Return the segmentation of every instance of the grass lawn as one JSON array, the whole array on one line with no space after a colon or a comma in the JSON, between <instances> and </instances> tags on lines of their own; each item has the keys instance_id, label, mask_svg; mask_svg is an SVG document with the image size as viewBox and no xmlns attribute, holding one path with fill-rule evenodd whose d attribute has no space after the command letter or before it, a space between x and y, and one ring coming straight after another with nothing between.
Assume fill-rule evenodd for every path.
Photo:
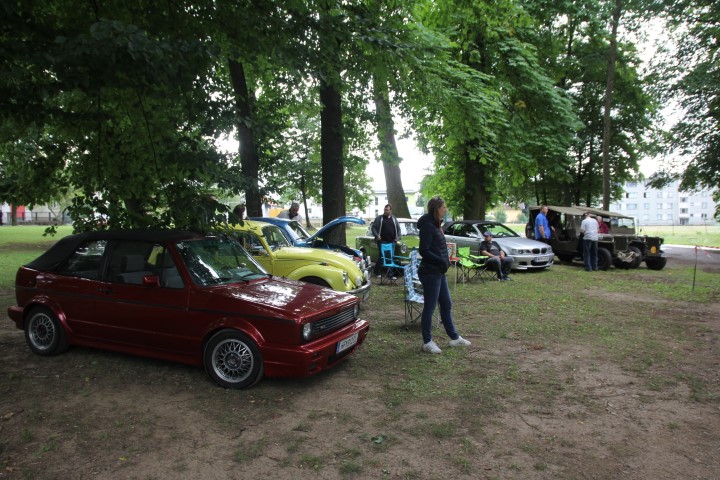
<instances>
[{"instance_id":1,"label":"grass lawn","mask_svg":"<svg viewBox=\"0 0 720 480\"><path fill-rule=\"evenodd\" d=\"M234 391L217 388L200 368L86 348L72 348L63 355L45 358L31 354L21 333L6 318L0 326L2 365L0 372L0 471L10 478L215 478L241 471L240 478L399 479L617 479L717 478L720 437L720 388L718 327L720 292L717 270L694 270L689 265L671 264L663 271L616 269L588 274L578 265L556 265L546 271L513 274L513 282L456 283L450 278L454 320L460 333L472 342L471 348L449 348L443 328L435 324L434 337L443 350L442 356L420 353L421 337L417 322L404 329L403 286L374 286L360 314L372 325L367 341L345 362L319 376L299 379L264 379L251 390ZM43 227L4 227L0 229L0 310L14 304L14 275L19 265L39 255L54 240L42 236ZM348 230L348 245L367 227Z\"/></svg>"}]
</instances>

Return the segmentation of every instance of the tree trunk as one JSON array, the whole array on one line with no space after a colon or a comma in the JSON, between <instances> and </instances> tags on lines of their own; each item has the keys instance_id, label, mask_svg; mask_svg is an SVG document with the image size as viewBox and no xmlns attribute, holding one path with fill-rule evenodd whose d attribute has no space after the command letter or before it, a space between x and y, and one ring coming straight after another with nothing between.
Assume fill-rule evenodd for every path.
<instances>
[{"instance_id":1,"label":"tree trunk","mask_svg":"<svg viewBox=\"0 0 720 480\"><path fill-rule=\"evenodd\" d=\"M248 90L246 78L242 64L234 60L229 60L230 73L237 111L237 120L236 125L238 130L239 144L239 151L242 173L245 178L245 197L247 216L262 216L262 200L259 188L259 159L252 128L248 125L252 125L252 98Z\"/></svg>"},{"instance_id":2,"label":"tree trunk","mask_svg":"<svg viewBox=\"0 0 720 480\"><path fill-rule=\"evenodd\" d=\"M321 149L322 185L323 224L345 214L344 162L343 153L344 143L342 129L342 119L341 96L337 88L322 81L320 87L320 99L322 107L321 116ZM346 244L345 228L335 228L332 233L331 238L325 239L329 243Z\"/></svg>"},{"instance_id":3,"label":"tree trunk","mask_svg":"<svg viewBox=\"0 0 720 480\"><path fill-rule=\"evenodd\" d=\"M603 142L602 150L603 172L603 210L609 210L610 200L610 161L609 156L611 136L611 121L612 97L614 86L616 57L617 53L617 33L622 11L622 0L615 0L615 7L613 12L610 42L610 48L608 64L608 71L604 107Z\"/></svg>"},{"instance_id":4,"label":"tree trunk","mask_svg":"<svg viewBox=\"0 0 720 480\"><path fill-rule=\"evenodd\" d=\"M484 220L487 207L487 196L486 182L487 178L485 166L480 163L468 153L471 149L467 149L465 155L465 168L463 210L463 218Z\"/></svg>"},{"instance_id":5,"label":"tree trunk","mask_svg":"<svg viewBox=\"0 0 720 480\"><path fill-rule=\"evenodd\" d=\"M389 96L387 82L375 76L374 88L375 92L375 102L379 143L380 155L383 165L388 201L393 207L393 212L396 217L405 218L411 218L404 190L402 183L400 165L401 160L399 156L396 144L394 123L389 102Z\"/></svg>"}]
</instances>

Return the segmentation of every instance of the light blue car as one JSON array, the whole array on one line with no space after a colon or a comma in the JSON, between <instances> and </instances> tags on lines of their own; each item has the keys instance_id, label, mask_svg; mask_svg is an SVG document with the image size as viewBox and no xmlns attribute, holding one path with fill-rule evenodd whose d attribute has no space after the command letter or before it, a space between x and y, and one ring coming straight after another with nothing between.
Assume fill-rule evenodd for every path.
<instances>
[{"instance_id":1,"label":"light blue car","mask_svg":"<svg viewBox=\"0 0 720 480\"><path fill-rule=\"evenodd\" d=\"M361 225L366 225L363 219L351 216L344 216L333 220L322 227L312 236L298 221L274 217L250 217L249 220L254 220L261 221L275 225L279 227L291 245L299 247L318 248L328 249L341 252L351 257L359 264L360 268L364 271L369 269L371 265L371 259L361 251L345 245L328 244L324 240L333 229L345 223L353 223Z\"/></svg>"}]
</instances>

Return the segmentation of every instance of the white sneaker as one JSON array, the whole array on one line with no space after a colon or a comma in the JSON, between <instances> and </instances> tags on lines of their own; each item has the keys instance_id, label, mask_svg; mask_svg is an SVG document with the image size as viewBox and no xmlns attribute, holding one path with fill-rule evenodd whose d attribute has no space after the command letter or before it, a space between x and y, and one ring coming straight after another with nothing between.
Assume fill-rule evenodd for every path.
<instances>
[{"instance_id":1,"label":"white sneaker","mask_svg":"<svg viewBox=\"0 0 720 480\"><path fill-rule=\"evenodd\" d=\"M460 336L458 338L454 340L450 340L449 345L452 347L466 346L470 346L471 342L467 340Z\"/></svg>"},{"instance_id":2,"label":"white sneaker","mask_svg":"<svg viewBox=\"0 0 720 480\"><path fill-rule=\"evenodd\" d=\"M439 354L443 351L435 344L435 342L431 340L430 342L423 344L422 350L428 353Z\"/></svg>"}]
</instances>

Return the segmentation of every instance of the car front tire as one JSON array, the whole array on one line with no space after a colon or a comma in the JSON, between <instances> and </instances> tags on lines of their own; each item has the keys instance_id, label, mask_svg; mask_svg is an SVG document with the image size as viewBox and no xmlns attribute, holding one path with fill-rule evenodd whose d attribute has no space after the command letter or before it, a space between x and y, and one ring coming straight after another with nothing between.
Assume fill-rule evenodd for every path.
<instances>
[{"instance_id":1,"label":"car front tire","mask_svg":"<svg viewBox=\"0 0 720 480\"><path fill-rule=\"evenodd\" d=\"M263 366L261 354L255 342L248 336L240 332L232 330L222 330L211 337L204 348L204 365L209 376L217 383L224 388L241 389L250 387L259 381L263 375Z\"/></svg>"},{"instance_id":2,"label":"car front tire","mask_svg":"<svg viewBox=\"0 0 720 480\"><path fill-rule=\"evenodd\" d=\"M47 308L43 307L35 307L29 314L25 323L25 336L27 344L35 354L43 356L50 356L62 353L68 349L68 344L64 330L55 314Z\"/></svg>"},{"instance_id":3,"label":"car front tire","mask_svg":"<svg viewBox=\"0 0 720 480\"><path fill-rule=\"evenodd\" d=\"M643 255L641 251L638 247L633 246L629 246L629 250L635 253L635 258L632 264L633 269L637 268L642 264L643 260Z\"/></svg>"},{"instance_id":4,"label":"car front tire","mask_svg":"<svg viewBox=\"0 0 720 480\"><path fill-rule=\"evenodd\" d=\"M653 270L661 270L665 267L667 262L667 257L662 257L658 258L654 257L652 258L646 258L645 261L647 268Z\"/></svg>"},{"instance_id":5,"label":"car front tire","mask_svg":"<svg viewBox=\"0 0 720 480\"><path fill-rule=\"evenodd\" d=\"M599 270L604 270L602 271L608 270L612 263L612 255L608 249L604 248L598 248L597 256L598 258L598 266Z\"/></svg>"}]
</instances>

